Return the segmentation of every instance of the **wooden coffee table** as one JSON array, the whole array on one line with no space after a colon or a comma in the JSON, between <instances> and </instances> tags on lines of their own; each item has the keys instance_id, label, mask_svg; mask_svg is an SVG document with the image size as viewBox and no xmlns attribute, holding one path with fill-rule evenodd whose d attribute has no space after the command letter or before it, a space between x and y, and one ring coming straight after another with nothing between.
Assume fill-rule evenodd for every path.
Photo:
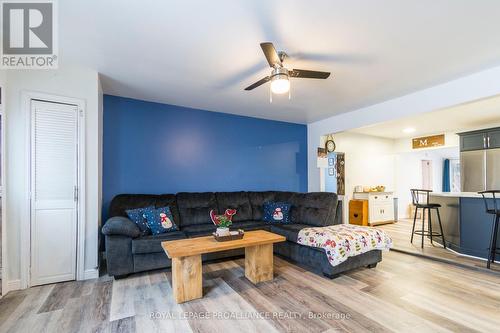
<instances>
[{"instance_id":1,"label":"wooden coffee table","mask_svg":"<svg viewBox=\"0 0 500 333\"><path fill-rule=\"evenodd\" d=\"M201 255L203 254L228 250L241 248L245 248L245 277L254 283L257 283L273 279L273 243L286 241L286 237L262 230L245 232L243 239L223 242L216 241L213 236L201 237L161 242L162 246L167 255L172 261L172 283L174 298L177 303L181 303L195 299L202 298L202 264Z\"/></svg>"}]
</instances>

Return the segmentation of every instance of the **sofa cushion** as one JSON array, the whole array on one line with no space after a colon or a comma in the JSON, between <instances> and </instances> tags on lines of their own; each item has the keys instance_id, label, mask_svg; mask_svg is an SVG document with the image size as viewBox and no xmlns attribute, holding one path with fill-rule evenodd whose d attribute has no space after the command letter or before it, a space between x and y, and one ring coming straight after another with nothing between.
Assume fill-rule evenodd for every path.
<instances>
[{"instance_id":1,"label":"sofa cushion","mask_svg":"<svg viewBox=\"0 0 500 333\"><path fill-rule=\"evenodd\" d=\"M274 194L274 201L279 202L277 201L284 202L288 202L293 204L294 203L294 199L297 194L302 194L300 193L284 191L275 191Z\"/></svg>"},{"instance_id":2,"label":"sofa cushion","mask_svg":"<svg viewBox=\"0 0 500 333\"><path fill-rule=\"evenodd\" d=\"M180 227L180 217L177 203L177 199L175 194L161 194L163 195L158 195L156 200L155 203L155 207L158 208L169 206L171 213L173 217L173 222L178 226L176 227Z\"/></svg>"},{"instance_id":3,"label":"sofa cushion","mask_svg":"<svg viewBox=\"0 0 500 333\"><path fill-rule=\"evenodd\" d=\"M120 216L116 216L107 220L102 229L102 233L107 236L114 235L129 237L134 238L140 236L141 232L137 225L128 218Z\"/></svg>"},{"instance_id":4,"label":"sofa cushion","mask_svg":"<svg viewBox=\"0 0 500 333\"><path fill-rule=\"evenodd\" d=\"M177 202L181 219L181 224L180 222L181 229L186 226L204 224L208 224L213 225L209 214L211 209L218 210L215 193L211 192L197 193L190 193L184 192L177 194Z\"/></svg>"},{"instance_id":5,"label":"sofa cushion","mask_svg":"<svg viewBox=\"0 0 500 333\"><path fill-rule=\"evenodd\" d=\"M194 237L204 236L211 235L216 230L216 226L213 224L200 224L198 225L190 225L182 228L182 230L189 238Z\"/></svg>"},{"instance_id":6,"label":"sofa cushion","mask_svg":"<svg viewBox=\"0 0 500 333\"><path fill-rule=\"evenodd\" d=\"M120 216L127 217L126 210L129 210L138 208L142 208L150 206L155 206L158 197L157 195L139 194L120 194L115 196L112 200L110 204L109 211L109 217Z\"/></svg>"},{"instance_id":7,"label":"sofa cushion","mask_svg":"<svg viewBox=\"0 0 500 333\"><path fill-rule=\"evenodd\" d=\"M274 201L275 193L277 192L271 191L264 192L247 192L251 206L252 210L252 220L263 220L264 212L263 205L267 202Z\"/></svg>"},{"instance_id":8,"label":"sofa cushion","mask_svg":"<svg viewBox=\"0 0 500 333\"><path fill-rule=\"evenodd\" d=\"M170 209L167 205L167 207L155 208L148 208L144 210L144 215L146 218L148 227L150 228L152 234L155 235L179 230L177 226L173 221L173 217L171 213Z\"/></svg>"},{"instance_id":9,"label":"sofa cushion","mask_svg":"<svg viewBox=\"0 0 500 333\"><path fill-rule=\"evenodd\" d=\"M256 230L269 230L269 225L262 221L258 221L252 220L254 221L245 221L233 223L233 224L230 229L233 230L241 229L245 231Z\"/></svg>"},{"instance_id":10,"label":"sofa cushion","mask_svg":"<svg viewBox=\"0 0 500 333\"><path fill-rule=\"evenodd\" d=\"M131 220L137 225L141 232L141 235L146 235L151 234L151 230L147 223L145 215L146 210L150 209L154 209L154 206L148 206L150 207L139 208L127 210L125 211L130 220Z\"/></svg>"},{"instance_id":11,"label":"sofa cushion","mask_svg":"<svg viewBox=\"0 0 500 333\"><path fill-rule=\"evenodd\" d=\"M264 204L264 216L263 220L268 223L291 223L291 216L290 211L291 207L291 203L283 202L268 202Z\"/></svg>"},{"instance_id":12,"label":"sofa cushion","mask_svg":"<svg viewBox=\"0 0 500 333\"><path fill-rule=\"evenodd\" d=\"M223 214L226 209L236 209L237 213L232 218L233 222L252 220L252 208L250 204L250 201L246 192L217 192L216 197L218 206L218 210L219 214Z\"/></svg>"},{"instance_id":13,"label":"sofa cushion","mask_svg":"<svg viewBox=\"0 0 500 333\"><path fill-rule=\"evenodd\" d=\"M337 202L337 195L333 193L323 192L312 192L310 193L297 193L293 199L293 203L294 205L292 215L292 220L297 223L301 223L313 226L324 226L332 224L335 217ZM331 224L327 222L331 220Z\"/></svg>"},{"instance_id":14,"label":"sofa cushion","mask_svg":"<svg viewBox=\"0 0 500 333\"><path fill-rule=\"evenodd\" d=\"M279 225L273 224L271 226L271 232L284 236L289 241L293 242L297 242L298 233L304 228L308 228L312 226L304 224L283 224Z\"/></svg>"},{"instance_id":15,"label":"sofa cushion","mask_svg":"<svg viewBox=\"0 0 500 333\"><path fill-rule=\"evenodd\" d=\"M132 241L132 253L137 254L156 253L161 252L165 252L161 246L161 242L169 240L183 239L187 237L183 232L179 231L174 231L172 232L165 233L158 235L151 235L137 238Z\"/></svg>"}]
</instances>

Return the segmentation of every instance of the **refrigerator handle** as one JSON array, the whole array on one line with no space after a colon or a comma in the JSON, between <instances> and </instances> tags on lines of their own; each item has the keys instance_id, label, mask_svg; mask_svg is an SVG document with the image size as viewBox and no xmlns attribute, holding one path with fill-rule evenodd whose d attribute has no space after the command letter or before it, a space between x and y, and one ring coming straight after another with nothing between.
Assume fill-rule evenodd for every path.
<instances>
[{"instance_id":1,"label":"refrigerator handle","mask_svg":"<svg viewBox=\"0 0 500 333\"><path fill-rule=\"evenodd\" d=\"M487 148L490 148L490 138L488 134L487 141Z\"/></svg>"}]
</instances>

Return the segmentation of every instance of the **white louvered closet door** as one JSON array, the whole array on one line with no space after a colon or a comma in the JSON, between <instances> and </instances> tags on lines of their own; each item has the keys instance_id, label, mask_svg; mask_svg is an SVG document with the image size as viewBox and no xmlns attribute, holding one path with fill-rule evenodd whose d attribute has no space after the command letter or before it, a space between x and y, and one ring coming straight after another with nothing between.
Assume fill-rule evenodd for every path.
<instances>
[{"instance_id":1,"label":"white louvered closet door","mask_svg":"<svg viewBox=\"0 0 500 333\"><path fill-rule=\"evenodd\" d=\"M31 286L71 280L75 280L76 268L77 212L77 201L76 188L78 176L78 145L78 109L76 105L71 105L32 100L31 105L31 231Z\"/></svg>"}]
</instances>

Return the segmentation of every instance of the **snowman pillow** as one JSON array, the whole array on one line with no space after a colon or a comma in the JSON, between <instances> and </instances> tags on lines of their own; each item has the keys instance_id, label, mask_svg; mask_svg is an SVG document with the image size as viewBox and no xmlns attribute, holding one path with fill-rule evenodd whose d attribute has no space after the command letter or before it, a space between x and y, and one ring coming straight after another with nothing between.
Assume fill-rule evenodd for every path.
<instances>
[{"instance_id":1,"label":"snowman pillow","mask_svg":"<svg viewBox=\"0 0 500 333\"><path fill-rule=\"evenodd\" d=\"M291 223L290 214L291 204L284 202L267 202L263 204L264 212L264 216L263 221L270 223Z\"/></svg>"},{"instance_id":2,"label":"snowman pillow","mask_svg":"<svg viewBox=\"0 0 500 333\"><path fill-rule=\"evenodd\" d=\"M145 217L148 225L153 235L156 235L172 231L178 230L169 207L155 208L146 208L144 212Z\"/></svg>"}]
</instances>

